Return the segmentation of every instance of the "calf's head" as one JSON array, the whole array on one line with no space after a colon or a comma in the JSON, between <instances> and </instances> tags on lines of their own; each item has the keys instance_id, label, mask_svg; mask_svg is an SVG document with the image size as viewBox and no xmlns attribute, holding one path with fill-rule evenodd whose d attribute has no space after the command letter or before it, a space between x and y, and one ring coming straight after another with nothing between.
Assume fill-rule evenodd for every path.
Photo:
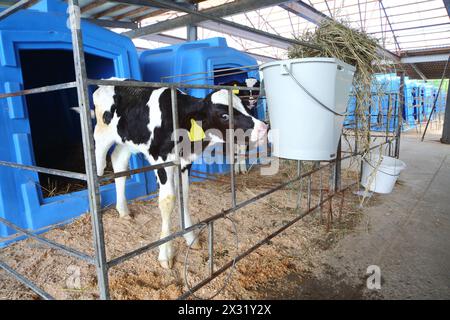
<instances>
[{"instance_id":1,"label":"calf's head","mask_svg":"<svg viewBox=\"0 0 450 320\"><path fill-rule=\"evenodd\" d=\"M241 100L244 107L249 113L257 105L259 94L259 90L246 89L244 90L238 90L237 95ZM246 81L240 82L235 80L219 84L226 86L235 86L253 88L260 88L260 81L255 78L248 78L244 80Z\"/></svg>"},{"instance_id":2,"label":"calf's head","mask_svg":"<svg viewBox=\"0 0 450 320\"><path fill-rule=\"evenodd\" d=\"M223 138L227 138L227 129L229 129L229 94L228 90L219 90L207 96L204 100L204 106L206 113L206 120L207 128L219 130ZM249 142L258 145L263 142L267 134L268 126L263 122L250 115L244 106L240 98L234 94L232 96L234 127L235 131L242 130L244 133L249 134Z\"/></svg>"}]
</instances>

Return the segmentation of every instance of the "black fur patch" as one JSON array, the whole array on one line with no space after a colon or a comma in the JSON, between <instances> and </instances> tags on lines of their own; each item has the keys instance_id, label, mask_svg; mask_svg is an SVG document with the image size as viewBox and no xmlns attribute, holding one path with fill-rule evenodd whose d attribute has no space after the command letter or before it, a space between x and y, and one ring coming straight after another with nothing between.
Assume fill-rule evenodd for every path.
<instances>
[{"instance_id":1,"label":"black fur patch","mask_svg":"<svg viewBox=\"0 0 450 320\"><path fill-rule=\"evenodd\" d=\"M159 180L161 184L165 184L167 181L167 176L166 172L164 168L159 168L161 169L157 169L157 173L159 178Z\"/></svg>"},{"instance_id":2,"label":"black fur patch","mask_svg":"<svg viewBox=\"0 0 450 320\"><path fill-rule=\"evenodd\" d=\"M189 174L192 166L192 164L189 164L187 165L184 167L183 167L181 171L184 173L187 169L189 171Z\"/></svg>"},{"instance_id":3,"label":"black fur patch","mask_svg":"<svg viewBox=\"0 0 450 320\"><path fill-rule=\"evenodd\" d=\"M109 125L113 117L113 113L109 111L105 111L103 115L103 122L108 125Z\"/></svg>"},{"instance_id":4,"label":"black fur patch","mask_svg":"<svg viewBox=\"0 0 450 320\"><path fill-rule=\"evenodd\" d=\"M147 106L150 96L153 91L153 88L121 87L115 87L114 104L111 109L113 112L113 107L118 117L120 117L117 127L118 133L122 139L123 142L127 141L131 141L136 144L140 144L147 143L150 138L151 133L147 126L149 122L149 107Z\"/></svg>"}]
</instances>

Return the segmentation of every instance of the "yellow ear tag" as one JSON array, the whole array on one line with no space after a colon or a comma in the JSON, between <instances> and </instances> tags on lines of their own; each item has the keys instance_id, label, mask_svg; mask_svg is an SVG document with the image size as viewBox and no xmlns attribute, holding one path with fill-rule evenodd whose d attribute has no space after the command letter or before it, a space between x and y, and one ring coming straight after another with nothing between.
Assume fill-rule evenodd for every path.
<instances>
[{"instance_id":1,"label":"yellow ear tag","mask_svg":"<svg viewBox=\"0 0 450 320\"><path fill-rule=\"evenodd\" d=\"M190 141L194 142L203 140L206 137L204 132L201 126L200 127L194 119L191 119L191 127L188 136L190 140Z\"/></svg>"},{"instance_id":2,"label":"yellow ear tag","mask_svg":"<svg viewBox=\"0 0 450 320\"><path fill-rule=\"evenodd\" d=\"M235 89L231 91L233 92L232 93L237 95L238 93L239 95L239 89ZM234 84L235 87L238 85Z\"/></svg>"}]
</instances>

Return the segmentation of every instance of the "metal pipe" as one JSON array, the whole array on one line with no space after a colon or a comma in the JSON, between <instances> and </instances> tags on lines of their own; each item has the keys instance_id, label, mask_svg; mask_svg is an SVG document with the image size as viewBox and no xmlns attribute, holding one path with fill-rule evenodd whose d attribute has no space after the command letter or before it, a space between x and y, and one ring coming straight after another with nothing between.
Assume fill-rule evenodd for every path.
<instances>
[{"instance_id":1,"label":"metal pipe","mask_svg":"<svg viewBox=\"0 0 450 320\"><path fill-rule=\"evenodd\" d=\"M167 79L179 77L183 77L195 75L206 74L214 74L215 71L206 71L202 72L198 72L183 74L174 75L166 76L161 77L160 79ZM258 69L259 67L259 65L257 64L255 65L251 65L239 67L228 68L220 69L221 72L228 71L238 70L247 69Z\"/></svg>"},{"instance_id":2,"label":"metal pipe","mask_svg":"<svg viewBox=\"0 0 450 320\"><path fill-rule=\"evenodd\" d=\"M141 168L123 171L122 171L101 176L99 181L103 181L117 178L127 176L131 176L131 175L150 171L171 166L176 166L175 162L169 161L171 162L167 162L159 164L141 167Z\"/></svg>"},{"instance_id":3,"label":"metal pipe","mask_svg":"<svg viewBox=\"0 0 450 320\"><path fill-rule=\"evenodd\" d=\"M0 218L0 222L12 229L35 240L48 246L51 248L63 251L66 254L91 264L94 264L94 258L84 253L78 251L74 249L55 242L46 238L39 236L34 233L22 228L11 222L1 217Z\"/></svg>"},{"instance_id":4,"label":"metal pipe","mask_svg":"<svg viewBox=\"0 0 450 320\"><path fill-rule=\"evenodd\" d=\"M296 206L297 208L301 208L302 200L303 182L303 179L301 179L299 185L299 189L297 198L297 202ZM303 161L299 160L297 162L297 176L300 176L303 168Z\"/></svg>"},{"instance_id":5,"label":"metal pipe","mask_svg":"<svg viewBox=\"0 0 450 320\"><path fill-rule=\"evenodd\" d=\"M109 299L109 294L108 273L106 259L106 252L104 240L104 234L100 203L99 180L97 174L92 123L90 115L90 109L88 92L88 85L81 28L81 24L80 9L78 0L68 0L69 8L70 27L72 36L73 53L77 88L78 99L80 107L80 117L82 137L88 188L89 202L92 224L97 274L97 280L101 299Z\"/></svg>"},{"instance_id":6,"label":"metal pipe","mask_svg":"<svg viewBox=\"0 0 450 320\"><path fill-rule=\"evenodd\" d=\"M181 225L182 230L186 229L185 228L184 205L182 182L182 171L180 159L180 152L178 144L178 135L179 121L178 117L177 94L177 89L173 87L171 89L171 107L172 113L173 129L175 160L176 166L175 183L178 189L178 202Z\"/></svg>"},{"instance_id":7,"label":"metal pipe","mask_svg":"<svg viewBox=\"0 0 450 320\"><path fill-rule=\"evenodd\" d=\"M172 83L154 82L150 82L131 80L124 81L110 80L99 80L89 79L88 82L89 85L94 85L101 86L99 85L109 86L142 87L154 87L183 88L200 89L204 89L223 90L221 89L230 90L250 90L258 91L262 90L258 87L229 86L209 85L186 84L182 83Z\"/></svg>"},{"instance_id":8,"label":"metal pipe","mask_svg":"<svg viewBox=\"0 0 450 320\"><path fill-rule=\"evenodd\" d=\"M231 261L227 263L218 270L214 272L211 276L203 280L196 285L189 291L185 293L178 297L179 300L185 299L189 297L193 293L197 291L202 287L216 278L233 265L233 264L238 262L256 250L263 245L269 243L271 239L278 235L288 228L314 211L320 206L318 204L314 207L309 209L309 210L293 219L282 227L277 230L242 253L237 256ZM344 191L352 187L356 183L352 183L344 188L342 191ZM322 204L329 200L334 194L324 199Z\"/></svg>"},{"instance_id":9,"label":"metal pipe","mask_svg":"<svg viewBox=\"0 0 450 320\"><path fill-rule=\"evenodd\" d=\"M59 84L46 86L29 89L22 90L10 93L0 93L0 99L21 96L50 92L54 91L68 89L77 87L76 86L76 82L67 82L69 83L65 83Z\"/></svg>"},{"instance_id":10,"label":"metal pipe","mask_svg":"<svg viewBox=\"0 0 450 320\"><path fill-rule=\"evenodd\" d=\"M37 2L37 0L22 0L0 12L0 21L4 19L14 13L22 9L25 9L30 6Z\"/></svg>"},{"instance_id":11,"label":"metal pipe","mask_svg":"<svg viewBox=\"0 0 450 320\"><path fill-rule=\"evenodd\" d=\"M232 207L234 208L236 205L236 201L235 178L235 173L234 169L235 169L234 136L234 114L233 97L233 93L230 88L228 91L229 106L228 104L229 121L228 140L229 138L228 144L229 148L228 153L229 151L230 173L231 193Z\"/></svg>"},{"instance_id":12,"label":"metal pipe","mask_svg":"<svg viewBox=\"0 0 450 320\"><path fill-rule=\"evenodd\" d=\"M209 267L209 271L210 277L214 272L214 221L211 221L208 225L208 245Z\"/></svg>"},{"instance_id":13,"label":"metal pipe","mask_svg":"<svg viewBox=\"0 0 450 320\"><path fill-rule=\"evenodd\" d=\"M340 137L338 145L337 154L335 162L335 179L334 186L335 190L340 191L341 186L342 168L342 140Z\"/></svg>"},{"instance_id":14,"label":"metal pipe","mask_svg":"<svg viewBox=\"0 0 450 320\"><path fill-rule=\"evenodd\" d=\"M401 133L402 113L405 107L404 85L405 81L405 76L404 72L400 72L400 86L399 97L400 109L398 113L398 120L396 133L395 144L395 157L399 158ZM418 108L418 117L420 113L419 109Z\"/></svg>"},{"instance_id":15,"label":"metal pipe","mask_svg":"<svg viewBox=\"0 0 450 320\"><path fill-rule=\"evenodd\" d=\"M0 160L0 166L10 167L13 168L31 171L49 174L52 175L61 176L80 180L84 181L88 180L85 174L62 170L56 169L45 168L37 166L27 165L10 162Z\"/></svg>"},{"instance_id":16,"label":"metal pipe","mask_svg":"<svg viewBox=\"0 0 450 320\"><path fill-rule=\"evenodd\" d=\"M31 281L30 280L14 270L8 265L0 260L0 268L4 270L11 275L17 280L37 294L42 298L46 300L54 300L54 298L42 289L37 286Z\"/></svg>"}]
</instances>

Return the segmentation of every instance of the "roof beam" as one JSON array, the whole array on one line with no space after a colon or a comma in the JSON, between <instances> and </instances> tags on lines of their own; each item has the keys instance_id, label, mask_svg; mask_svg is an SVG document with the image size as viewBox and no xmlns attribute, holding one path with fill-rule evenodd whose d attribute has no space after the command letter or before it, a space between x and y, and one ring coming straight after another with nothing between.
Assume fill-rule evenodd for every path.
<instances>
[{"instance_id":1,"label":"roof beam","mask_svg":"<svg viewBox=\"0 0 450 320\"><path fill-rule=\"evenodd\" d=\"M110 15L110 14L124 9L128 7L128 5L126 4L120 4L104 10L93 15L92 17L95 19L100 18L100 17Z\"/></svg>"},{"instance_id":2,"label":"roof beam","mask_svg":"<svg viewBox=\"0 0 450 320\"><path fill-rule=\"evenodd\" d=\"M25 9L34 4L37 0L22 0L0 12L0 20L1 20L14 13L22 9Z\"/></svg>"},{"instance_id":3,"label":"roof beam","mask_svg":"<svg viewBox=\"0 0 450 320\"><path fill-rule=\"evenodd\" d=\"M408 64L413 68L416 73L425 81L429 80L427 78L419 68L418 66L413 63Z\"/></svg>"},{"instance_id":4,"label":"roof beam","mask_svg":"<svg viewBox=\"0 0 450 320\"><path fill-rule=\"evenodd\" d=\"M117 28L130 29L134 29L138 28L138 24L133 22L119 21L100 19L84 18L81 20L87 21L94 24L107 28Z\"/></svg>"},{"instance_id":5,"label":"roof beam","mask_svg":"<svg viewBox=\"0 0 450 320\"><path fill-rule=\"evenodd\" d=\"M80 8L81 13L84 13L91 10L103 5L104 4L108 2L107 0L96 0L98 1L94 1Z\"/></svg>"},{"instance_id":6,"label":"roof beam","mask_svg":"<svg viewBox=\"0 0 450 320\"><path fill-rule=\"evenodd\" d=\"M291 1L293 2L286 3L279 5L279 6L288 11L312 23L316 24L320 24L323 20L330 19L329 17L313 7L308 5L301 1Z\"/></svg>"},{"instance_id":7,"label":"roof beam","mask_svg":"<svg viewBox=\"0 0 450 320\"><path fill-rule=\"evenodd\" d=\"M133 32L125 33L128 36L133 38L142 36L148 34L160 33L166 31L182 27L191 24L195 24L211 19L209 19L203 15L213 16L216 18L220 18L258 9L279 4L287 1L285 0L240 0L199 11L198 14L189 14L143 27ZM148 0L124 0L124 2L133 2L133 4L144 3L151 6L156 1ZM172 11L175 6L171 3L170 3L164 2L167 6L171 5ZM157 3L161 4L162 2L158 1Z\"/></svg>"},{"instance_id":8,"label":"roof beam","mask_svg":"<svg viewBox=\"0 0 450 320\"><path fill-rule=\"evenodd\" d=\"M132 18L133 21L141 21L141 20L160 15L168 11L165 9L157 9L155 10L142 15Z\"/></svg>"},{"instance_id":9,"label":"roof beam","mask_svg":"<svg viewBox=\"0 0 450 320\"><path fill-rule=\"evenodd\" d=\"M405 57L401 58L401 62L404 63L417 63L432 62L447 61L449 57L449 54L436 54L432 55L425 55L417 56Z\"/></svg>"},{"instance_id":10,"label":"roof beam","mask_svg":"<svg viewBox=\"0 0 450 320\"><path fill-rule=\"evenodd\" d=\"M150 9L146 7L138 7L140 8L133 9L124 13L121 14L113 17L114 20L121 20L121 19L136 15L146 12Z\"/></svg>"},{"instance_id":11,"label":"roof beam","mask_svg":"<svg viewBox=\"0 0 450 320\"><path fill-rule=\"evenodd\" d=\"M283 49L288 49L292 44L265 36L260 36L252 32L242 30L242 29L224 25L213 21L206 21L198 24L201 27L213 31L220 32L252 41L276 47Z\"/></svg>"}]
</instances>

